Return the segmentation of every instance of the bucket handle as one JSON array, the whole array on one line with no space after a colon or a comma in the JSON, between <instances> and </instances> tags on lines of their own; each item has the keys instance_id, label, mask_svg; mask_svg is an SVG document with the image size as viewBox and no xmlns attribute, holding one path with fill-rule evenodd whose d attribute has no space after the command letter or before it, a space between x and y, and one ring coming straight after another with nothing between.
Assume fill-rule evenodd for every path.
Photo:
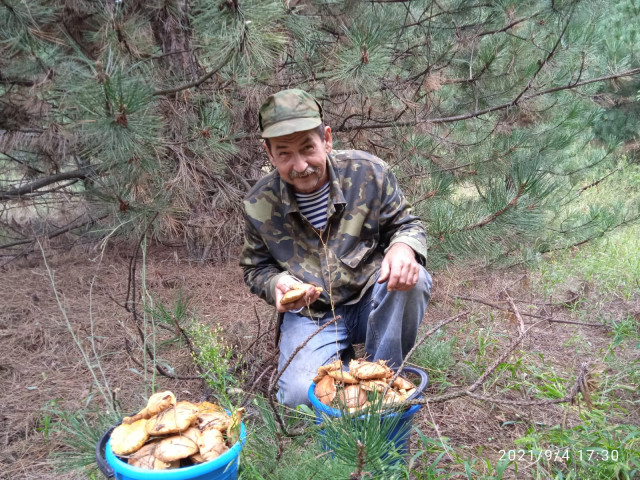
<instances>
[{"instance_id":1,"label":"bucket handle","mask_svg":"<svg viewBox=\"0 0 640 480\"><path fill-rule=\"evenodd\" d=\"M103 475L107 478L114 478L114 471L110 465L109 465L104 456L104 451L106 447L106 444L111 434L115 427L115 425L105 432L101 437L96 446L96 462L99 469Z\"/></svg>"},{"instance_id":2,"label":"bucket handle","mask_svg":"<svg viewBox=\"0 0 640 480\"><path fill-rule=\"evenodd\" d=\"M427 373L421 369L409 366L405 366L400 373L411 373L420 376L420 384L416 387L416 391L405 400L412 400L420 397L428 385L429 381Z\"/></svg>"}]
</instances>

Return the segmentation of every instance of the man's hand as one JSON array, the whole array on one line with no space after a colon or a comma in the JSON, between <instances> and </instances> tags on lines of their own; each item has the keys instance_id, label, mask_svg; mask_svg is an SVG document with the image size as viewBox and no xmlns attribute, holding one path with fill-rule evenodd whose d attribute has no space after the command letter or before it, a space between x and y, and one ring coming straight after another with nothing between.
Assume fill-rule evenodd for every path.
<instances>
[{"instance_id":1,"label":"man's hand","mask_svg":"<svg viewBox=\"0 0 640 480\"><path fill-rule=\"evenodd\" d=\"M388 280L387 290L392 291L397 290L404 291L412 289L417 283L419 276L419 264L416 259L413 249L406 244L398 242L394 244L387 252L382 261L378 283L383 283Z\"/></svg>"},{"instance_id":2,"label":"man's hand","mask_svg":"<svg viewBox=\"0 0 640 480\"><path fill-rule=\"evenodd\" d=\"M321 293L315 289L313 285L310 285L305 295L297 301L295 302L284 305L281 304L281 299L286 292L292 289L295 285L299 285L301 282L293 276L283 276L278 281L275 287L276 305L277 311L283 313L292 310L296 310L309 305L316 301L319 297Z\"/></svg>"}]
</instances>

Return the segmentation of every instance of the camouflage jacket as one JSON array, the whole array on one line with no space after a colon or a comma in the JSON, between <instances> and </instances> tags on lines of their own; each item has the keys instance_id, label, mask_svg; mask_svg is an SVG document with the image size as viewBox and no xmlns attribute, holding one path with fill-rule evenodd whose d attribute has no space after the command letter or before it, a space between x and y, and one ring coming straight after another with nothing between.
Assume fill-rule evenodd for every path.
<instances>
[{"instance_id":1,"label":"camouflage jacket","mask_svg":"<svg viewBox=\"0 0 640 480\"><path fill-rule=\"evenodd\" d=\"M257 182L245 198L245 240L240 262L246 283L252 292L274 306L275 302L275 286L280 276L291 275L304 282L323 287L324 292L308 311L303 310L302 314L316 315L330 310L330 292L335 305L355 303L374 282L386 249L396 242L406 243L416 252L418 261L424 265L426 258L426 232L420 220L410 212L410 208L388 165L380 159L363 151L334 151L327 156L330 187L326 226L322 232L315 230L299 211L292 186L281 179L277 171L273 171Z\"/></svg>"}]
</instances>

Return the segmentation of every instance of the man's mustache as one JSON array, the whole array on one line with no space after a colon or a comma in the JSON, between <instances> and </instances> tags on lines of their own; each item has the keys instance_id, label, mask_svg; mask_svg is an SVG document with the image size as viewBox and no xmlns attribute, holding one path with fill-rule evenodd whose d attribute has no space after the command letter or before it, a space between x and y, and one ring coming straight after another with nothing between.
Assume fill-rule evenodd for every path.
<instances>
[{"instance_id":1,"label":"man's mustache","mask_svg":"<svg viewBox=\"0 0 640 480\"><path fill-rule=\"evenodd\" d=\"M319 172L319 167L308 167L302 172L298 172L294 170L293 170L289 173L289 177L290 179L301 178L306 177L313 174L318 174Z\"/></svg>"}]
</instances>

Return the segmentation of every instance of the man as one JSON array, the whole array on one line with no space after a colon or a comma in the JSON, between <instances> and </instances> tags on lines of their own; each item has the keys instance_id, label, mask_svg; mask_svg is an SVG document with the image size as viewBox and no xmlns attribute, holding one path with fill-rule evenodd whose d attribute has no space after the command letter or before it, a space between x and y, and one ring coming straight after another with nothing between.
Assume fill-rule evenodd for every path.
<instances>
[{"instance_id":1,"label":"man","mask_svg":"<svg viewBox=\"0 0 640 480\"><path fill-rule=\"evenodd\" d=\"M339 321L315 335L303 349L298 352L279 380L278 401L289 406L308 404L307 392L318 367L338 358L348 357L354 343L364 343L367 356L373 360L383 359L396 368L413 345L430 296L431 278L424 267L426 256L426 233L419 219L413 215L387 164L378 158L362 151L332 151L332 129L323 123L321 106L312 96L300 89L283 90L267 98L259 112L259 120L265 151L275 170L257 182L245 198L245 242L240 262L245 280L251 291L273 305L282 315L279 367L280 371L299 345L323 325L339 315ZM281 304L282 296L300 282L322 287L322 293L310 286L304 297L292 304Z\"/></svg>"}]
</instances>

